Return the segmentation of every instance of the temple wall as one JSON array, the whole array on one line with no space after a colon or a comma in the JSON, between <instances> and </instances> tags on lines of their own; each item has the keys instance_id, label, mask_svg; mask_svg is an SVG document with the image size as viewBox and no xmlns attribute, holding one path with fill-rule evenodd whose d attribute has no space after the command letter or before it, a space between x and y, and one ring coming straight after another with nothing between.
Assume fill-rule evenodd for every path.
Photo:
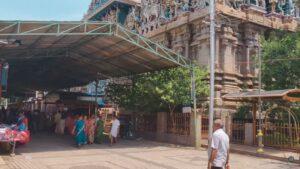
<instances>
[{"instance_id":1,"label":"temple wall","mask_svg":"<svg viewBox=\"0 0 300 169\"><path fill-rule=\"evenodd\" d=\"M255 61L258 54L260 36L263 36L264 32L275 29L283 29L291 31L295 30L297 26L294 16L299 15L299 10L295 8L292 1L282 1L267 3L260 0L238 1L217 0L215 10L219 12L216 16L216 49L215 72L216 78L215 82L216 94L216 115L220 117L230 119L230 115L235 109L235 104L230 102L226 102L221 99L222 95L231 92L239 91L243 89L253 89L257 87ZM124 25L129 29L145 36L172 49L183 56L194 59L202 66L209 67L209 25L208 21L209 15L208 10L209 0L192 0L190 6L187 0L141 0L141 6L132 6L129 10ZM116 15L125 6L120 5L115 5L107 9L106 15L97 16L103 20L117 22ZM95 11L95 5L99 5L99 1L94 0L90 8L91 11Z\"/></svg>"}]
</instances>

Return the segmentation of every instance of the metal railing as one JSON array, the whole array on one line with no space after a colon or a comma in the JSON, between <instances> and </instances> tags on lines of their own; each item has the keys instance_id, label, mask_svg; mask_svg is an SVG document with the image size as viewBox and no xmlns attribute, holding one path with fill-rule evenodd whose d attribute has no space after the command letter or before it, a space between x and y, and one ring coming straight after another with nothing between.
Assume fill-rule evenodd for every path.
<instances>
[{"instance_id":1,"label":"metal railing","mask_svg":"<svg viewBox=\"0 0 300 169\"><path fill-rule=\"evenodd\" d=\"M188 113L174 113L172 114L168 113L167 116L167 133L171 134L182 135L190 135L190 114Z\"/></svg>"},{"instance_id":2,"label":"metal railing","mask_svg":"<svg viewBox=\"0 0 300 169\"><path fill-rule=\"evenodd\" d=\"M243 144L245 140L245 123L247 123L243 120L233 120L231 124L231 128L230 141L234 143L239 143Z\"/></svg>"},{"instance_id":3,"label":"metal railing","mask_svg":"<svg viewBox=\"0 0 300 169\"><path fill-rule=\"evenodd\" d=\"M263 134L264 134L263 138L263 142L264 146L271 147L279 148L288 149L300 150L300 127L295 125L282 122L280 122L270 123L270 122L263 125ZM258 128L258 125L255 127Z\"/></svg>"},{"instance_id":4,"label":"metal railing","mask_svg":"<svg viewBox=\"0 0 300 169\"><path fill-rule=\"evenodd\" d=\"M68 36L75 35L112 35L112 29L113 23L104 21L100 22L91 22L93 21L88 22L72 21L68 22L64 21L0 21L0 36L61 36L70 35Z\"/></svg>"},{"instance_id":5,"label":"metal railing","mask_svg":"<svg viewBox=\"0 0 300 169\"><path fill-rule=\"evenodd\" d=\"M208 139L208 132L209 122L208 115L202 115L201 118L201 135L202 139Z\"/></svg>"},{"instance_id":6,"label":"metal railing","mask_svg":"<svg viewBox=\"0 0 300 169\"><path fill-rule=\"evenodd\" d=\"M263 142L264 146L269 147L279 148L281 149L300 150L300 126L297 126L293 124L289 124L285 122L275 122L277 121L273 122L264 123L262 127L263 134ZM235 143L244 144L245 140L245 123L249 123L248 122L247 120L233 120L231 124L230 142ZM258 121L256 124L256 131L253 131L254 135L255 134L259 127ZM254 146L257 143L253 143ZM255 135L252 137L256 137Z\"/></svg>"},{"instance_id":7,"label":"metal railing","mask_svg":"<svg viewBox=\"0 0 300 169\"><path fill-rule=\"evenodd\" d=\"M136 117L136 131L141 132L156 132L157 130L157 114L141 114Z\"/></svg>"}]
</instances>

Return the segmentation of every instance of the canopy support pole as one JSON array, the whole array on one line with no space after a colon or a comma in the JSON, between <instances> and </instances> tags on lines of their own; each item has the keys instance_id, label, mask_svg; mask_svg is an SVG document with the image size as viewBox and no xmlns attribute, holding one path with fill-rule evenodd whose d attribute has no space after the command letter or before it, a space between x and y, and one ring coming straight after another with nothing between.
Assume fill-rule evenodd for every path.
<instances>
[{"instance_id":1,"label":"canopy support pole","mask_svg":"<svg viewBox=\"0 0 300 169\"><path fill-rule=\"evenodd\" d=\"M96 116L97 108L97 103L98 105L97 100L98 86L98 84L99 80L97 79L96 78L95 85L95 108L94 113Z\"/></svg>"},{"instance_id":2,"label":"canopy support pole","mask_svg":"<svg viewBox=\"0 0 300 169\"><path fill-rule=\"evenodd\" d=\"M253 144L256 144L256 137L255 136L257 135L256 124L257 126L256 119L257 106L257 102L253 102L252 105L252 111L253 123L252 121L253 129Z\"/></svg>"},{"instance_id":3,"label":"canopy support pole","mask_svg":"<svg viewBox=\"0 0 300 169\"><path fill-rule=\"evenodd\" d=\"M193 122L195 124L191 125L194 127L194 136L195 146L196 148L200 148L201 146L201 115L198 113L197 112L196 94L196 90L195 73L195 67L196 66L192 65L191 72L191 80L192 84L191 93L193 105L193 116L190 117L194 117Z\"/></svg>"}]
</instances>

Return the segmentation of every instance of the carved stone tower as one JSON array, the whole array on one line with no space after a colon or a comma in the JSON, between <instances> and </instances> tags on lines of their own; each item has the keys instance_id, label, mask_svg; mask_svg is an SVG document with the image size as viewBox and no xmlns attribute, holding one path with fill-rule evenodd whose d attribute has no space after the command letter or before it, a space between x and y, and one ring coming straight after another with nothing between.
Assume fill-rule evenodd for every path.
<instances>
[{"instance_id":1,"label":"carved stone tower","mask_svg":"<svg viewBox=\"0 0 300 169\"><path fill-rule=\"evenodd\" d=\"M222 95L231 92L235 92L244 89L253 89L257 87L255 57L256 59L260 45L259 41L261 36L268 31L279 29L291 31L295 31L297 24L296 18L299 10L295 9L293 0L250 0L246 1L218 0L216 3L216 50L215 70L216 80L215 86L216 90L216 116L231 118L231 114L235 112L237 104L222 100ZM208 22L209 14L208 10L209 0L143 0L140 2L130 0L108 1L101 4L102 1L97 0L93 0L92 4L88 13L85 17L86 20L108 20L124 24L124 26L168 47L185 56L197 60L200 66L209 66L209 26ZM121 22L121 18L125 18L125 22Z\"/></svg>"}]
</instances>

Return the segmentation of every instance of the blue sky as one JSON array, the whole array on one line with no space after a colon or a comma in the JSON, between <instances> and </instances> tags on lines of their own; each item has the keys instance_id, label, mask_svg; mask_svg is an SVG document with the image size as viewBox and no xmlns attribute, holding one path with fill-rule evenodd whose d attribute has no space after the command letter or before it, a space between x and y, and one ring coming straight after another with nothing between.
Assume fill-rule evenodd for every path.
<instances>
[{"instance_id":1,"label":"blue sky","mask_svg":"<svg viewBox=\"0 0 300 169\"><path fill-rule=\"evenodd\" d=\"M91 0L0 0L0 20L55 20L62 21L81 20L84 14L87 10Z\"/></svg>"}]
</instances>

